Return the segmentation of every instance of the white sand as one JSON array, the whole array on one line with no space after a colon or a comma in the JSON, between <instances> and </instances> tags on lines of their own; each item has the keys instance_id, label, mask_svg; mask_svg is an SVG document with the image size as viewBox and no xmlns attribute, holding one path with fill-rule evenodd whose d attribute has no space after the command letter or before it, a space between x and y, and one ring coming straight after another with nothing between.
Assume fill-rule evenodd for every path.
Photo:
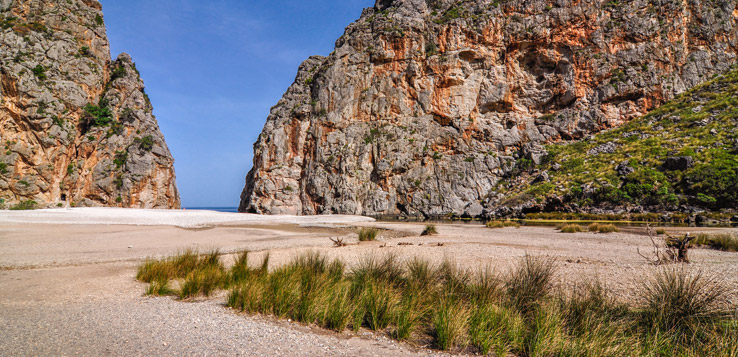
<instances>
[{"instance_id":1,"label":"white sand","mask_svg":"<svg viewBox=\"0 0 738 357\"><path fill-rule=\"evenodd\" d=\"M66 209L49 209L26 211L0 211L0 224L7 223L54 224L70 224L139 225L150 226L154 225L173 226L187 228L207 226L226 223L247 224L283 224L316 225L345 224L364 222L373 222L375 219L359 216L335 215L309 216L268 216L252 214L230 213L202 210L155 210L112 208L68 208Z\"/></svg>"}]
</instances>

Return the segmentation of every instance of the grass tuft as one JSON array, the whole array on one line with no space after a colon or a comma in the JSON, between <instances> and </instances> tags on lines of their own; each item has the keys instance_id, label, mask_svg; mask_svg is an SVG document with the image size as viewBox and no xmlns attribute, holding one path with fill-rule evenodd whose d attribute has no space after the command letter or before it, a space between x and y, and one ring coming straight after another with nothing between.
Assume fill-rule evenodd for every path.
<instances>
[{"instance_id":1,"label":"grass tuft","mask_svg":"<svg viewBox=\"0 0 738 357\"><path fill-rule=\"evenodd\" d=\"M562 233L575 233L582 232L584 231L582 226L578 224L567 224L565 225L564 225L559 228Z\"/></svg>"},{"instance_id":2,"label":"grass tuft","mask_svg":"<svg viewBox=\"0 0 738 357\"><path fill-rule=\"evenodd\" d=\"M194 270L186 276L179 292L179 297L182 299L191 298L201 294L205 296L210 296L211 293L217 289L225 286L226 280L226 273L222 265L210 264L200 269Z\"/></svg>"},{"instance_id":3,"label":"grass tuft","mask_svg":"<svg viewBox=\"0 0 738 357\"><path fill-rule=\"evenodd\" d=\"M661 331L688 331L695 332L706 323L712 324L724 317L726 310L725 301L730 291L721 284L716 276L708 276L700 272L691 272L682 267L667 267L659 271L642 285L640 295L643 306L643 314L641 321L648 327L656 328Z\"/></svg>"},{"instance_id":4,"label":"grass tuft","mask_svg":"<svg viewBox=\"0 0 738 357\"><path fill-rule=\"evenodd\" d=\"M437 235L438 233L437 229L435 224L428 224L424 227L426 228L421 232L420 236L426 236Z\"/></svg>"},{"instance_id":5,"label":"grass tuft","mask_svg":"<svg viewBox=\"0 0 738 357\"><path fill-rule=\"evenodd\" d=\"M510 227L519 228L521 227L520 223L513 221L490 221L486 223L486 227L489 228L503 228Z\"/></svg>"},{"instance_id":6,"label":"grass tuft","mask_svg":"<svg viewBox=\"0 0 738 357\"><path fill-rule=\"evenodd\" d=\"M468 309L464 303L450 296L444 296L438 304L433 314L432 326L435 343L440 350L450 350L465 343L466 334L468 322Z\"/></svg>"},{"instance_id":7,"label":"grass tuft","mask_svg":"<svg viewBox=\"0 0 738 357\"><path fill-rule=\"evenodd\" d=\"M399 340L408 340L418 330L423 318L427 315L429 308L427 302L427 296L423 294L425 289L418 288L416 284L416 287L408 288L405 292L395 314L395 320L396 330L394 336Z\"/></svg>"},{"instance_id":8,"label":"grass tuft","mask_svg":"<svg viewBox=\"0 0 738 357\"><path fill-rule=\"evenodd\" d=\"M553 279L555 271L555 259L547 257L534 257L527 255L522 258L517 268L512 271L506 283L507 297L515 307L525 314L532 312L539 304L542 299L548 296L552 292L553 286Z\"/></svg>"},{"instance_id":9,"label":"grass tuft","mask_svg":"<svg viewBox=\"0 0 738 357\"><path fill-rule=\"evenodd\" d=\"M588 226L588 231L593 232L606 233L619 232L619 230L616 226L612 224L607 224L593 223Z\"/></svg>"},{"instance_id":10,"label":"grass tuft","mask_svg":"<svg viewBox=\"0 0 738 357\"><path fill-rule=\"evenodd\" d=\"M324 323L326 327L335 331L340 332L347 328L352 319L354 313L356 309L355 304L350 297L350 284L343 282L345 283L338 284L332 289L329 292L328 299L326 300L328 304L325 312Z\"/></svg>"},{"instance_id":11,"label":"grass tuft","mask_svg":"<svg viewBox=\"0 0 738 357\"><path fill-rule=\"evenodd\" d=\"M493 304L484 304L475 308L470 316L469 323L469 334L470 344L478 349L481 354L486 355L492 351L498 356L504 356L509 354L513 351L517 351L522 350L524 336L525 326L523 319L518 313L511 309Z\"/></svg>"},{"instance_id":12,"label":"grass tuft","mask_svg":"<svg viewBox=\"0 0 738 357\"><path fill-rule=\"evenodd\" d=\"M155 296L164 296L176 294L176 293L169 285L169 280L153 280L149 285L146 290L145 294Z\"/></svg>"},{"instance_id":13,"label":"grass tuft","mask_svg":"<svg viewBox=\"0 0 738 357\"><path fill-rule=\"evenodd\" d=\"M379 231L377 228L373 228L369 227L371 228L360 228L358 232L358 237L359 241L375 241L377 237Z\"/></svg>"},{"instance_id":14,"label":"grass tuft","mask_svg":"<svg viewBox=\"0 0 738 357\"><path fill-rule=\"evenodd\" d=\"M376 282L372 281L368 285L365 290L363 302L365 314L364 320L368 328L376 331L386 329L390 324L393 318L398 302L397 294L389 283L381 281Z\"/></svg>"},{"instance_id":15,"label":"grass tuft","mask_svg":"<svg viewBox=\"0 0 738 357\"><path fill-rule=\"evenodd\" d=\"M706 234L702 233L697 235L693 243L697 245L707 246L713 249L726 251L733 252L738 252L738 235L725 233L723 234Z\"/></svg>"}]
</instances>

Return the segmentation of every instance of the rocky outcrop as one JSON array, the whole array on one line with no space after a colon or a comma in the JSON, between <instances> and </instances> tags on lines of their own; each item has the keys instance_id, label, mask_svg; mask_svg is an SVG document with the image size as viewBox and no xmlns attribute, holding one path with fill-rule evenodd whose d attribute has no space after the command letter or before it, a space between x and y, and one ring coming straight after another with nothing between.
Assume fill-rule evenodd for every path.
<instances>
[{"instance_id":1,"label":"rocky outcrop","mask_svg":"<svg viewBox=\"0 0 738 357\"><path fill-rule=\"evenodd\" d=\"M130 56L122 54L114 62L111 57L100 5L96 0L0 0L0 73L2 77L0 89L0 150L0 199L8 206L31 200L44 207L68 204L82 206L112 206L146 208L178 208L180 204L171 154L160 131L142 81Z\"/></svg>"},{"instance_id":2,"label":"rocky outcrop","mask_svg":"<svg viewBox=\"0 0 738 357\"><path fill-rule=\"evenodd\" d=\"M545 159L545 153L532 149L541 143L579 139L635 118L734 64L738 47L736 1L664 1L482 0L462 1L440 0L380 0L345 30L330 57L312 57L300 66L296 80L273 109L254 148L254 162L241 197L240 211L258 213L400 215L418 216L473 215L498 200L488 195L501 179Z\"/></svg>"},{"instance_id":3,"label":"rocky outcrop","mask_svg":"<svg viewBox=\"0 0 738 357\"><path fill-rule=\"evenodd\" d=\"M713 218L727 223L738 209L738 153L733 149L738 141L738 118L735 114L738 88L738 65L734 65L732 69L681 94L672 100L643 116L632 120L619 127L592 135L584 141L548 144L545 148L549 153L546 163L519 172L513 179L501 181L490 196L497 198L496 206L488 207L489 216L505 216L523 218L567 218L607 219L660 220L687 223L709 222ZM545 179L539 179L545 173Z\"/></svg>"}]
</instances>

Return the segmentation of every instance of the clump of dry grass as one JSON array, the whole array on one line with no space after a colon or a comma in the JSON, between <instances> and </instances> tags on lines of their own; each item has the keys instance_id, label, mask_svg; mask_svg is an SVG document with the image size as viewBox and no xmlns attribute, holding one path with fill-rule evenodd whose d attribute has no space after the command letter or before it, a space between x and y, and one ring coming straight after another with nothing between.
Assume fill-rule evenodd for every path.
<instances>
[{"instance_id":1,"label":"clump of dry grass","mask_svg":"<svg viewBox=\"0 0 738 357\"><path fill-rule=\"evenodd\" d=\"M528 313L535 309L538 303L545 297L551 293L553 286L553 277L555 270L555 262L554 258L534 257L526 255L521 261L517 268L512 271L506 283L507 295L513 305L524 313Z\"/></svg>"},{"instance_id":2,"label":"clump of dry grass","mask_svg":"<svg viewBox=\"0 0 738 357\"><path fill-rule=\"evenodd\" d=\"M149 286L147 288L145 293L146 295L159 296L173 295L177 292L173 289L171 287L168 280L158 279L150 282Z\"/></svg>"},{"instance_id":3,"label":"clump of dry grass","mask_svg":"<svg viewBox=\"0 0 738 357\"><path fill-rule=\"evenodd\" d=\"M358 237L359 241L375 241L379 232L380 231L376 228L370 227L366 228L360 228L358 231Z\"/></svg>"},{"instance_id":4,"label":"clump of dry grass","mask_svg":"<svg viewBox=\"0 0 738 357\"><path fill-rule=\"evenodd\" d=\"M559 228L562 233L575 233L582 232L584 231L582 226L578 224L565 224L567 225L563 225Z\"/></svg>"},{"instance_id":5,"label":"clump of dry grass","mask_svg":"<svg viewBox=\"0 0 738 357\"><path fill-rule=\"evenodd\" d=\"M419 235L424 236L437 235L438 233L437 229L435 224L430 224L426 225L424 231Z\"/></svg>"},{"instance_id":6,"label":"clump of dry grass","mask_svg":"<svg viewBox=\"0 0 738 357\"><path fill-rule=\"evenodd\" d=\"M619 230L616 226L612 224L607 224L593 223L589 225L588 229L590 232L609 233L615 232L619 232Z\"/></svg>"},{"instance_id":7,"label":"clump of dry grass","mask_svg":"<svg viewBox=\"0 0 738 357\"><path fill-rule=\"evenodd\" d=\"M222 265L217 264L203 266L202 268L194 270L186 276L178 294L181 299L191 298L201 294L208 297L214 291L219 288L225 287L227 280L227 275L225 270Z\"/></svg>"},{"instance_id":8,"label":"clump of dry grass","mask_svg":"<svg viewBox=\"0 0 738 357\"><path fill-rule=\"evenodd\" d=\"M520 228L520 223L513 221L490 221L486 223L486 227L489 228L502 228L511 227Z\"/></svg>"},{"instance_id":9,"label":"clump of dry grass","mask_svg":"<svg viewBox=\"0 0 738 357\"><path fill-rule=\"evenodd\" d=\"M179 278L183 277L197 266L199 260L198 253L191 249L187 249L178 253L174 256L161 260L150 258L144 264L140 266L137 272L136 279L145 282L150 283L153 281L167 281L175 278Z\"/></svg>"},{"instance_id":10,"label":"clump of dry grass","mask_svg":"<svg viewBox=\"0 0 738 357\"><path fill-rule=\"evenodd\" d=\"M701 271L693 272L682 266L663 267L652 277L644 282L640 294L643 306L643 321L650 327L655 327L662 331L689 330L694 331L706 322L713 323L725 316L727 310L725 304L729 291L716 276L705 275Z\"/></svg>"},{"instance_id":11,"label":"clump of dry grass","mask_svg":"<svg viewBox=\"0 0 738 357\"><path fill-rule=\"evenodd\" d=\"M693 243L697 245L707 246L713 249L734 252L738 252L738 235L726 233L718 234L710 234L700 233L694 239Z\"/></svg>"},{"instance_id":12,"label":"clump of dry grass","mask_svg":"<svg viewBox=\"0 0 738 357\"><path fill-rule=\"evenodd\" d=\"M449 350L465 344L465 340L468 328L469 310L465 302L459 300L452 294L441 297L437 307L434 312L432 318L432 331L437 347L443 350Z\"/></svg>"}]
</instances>

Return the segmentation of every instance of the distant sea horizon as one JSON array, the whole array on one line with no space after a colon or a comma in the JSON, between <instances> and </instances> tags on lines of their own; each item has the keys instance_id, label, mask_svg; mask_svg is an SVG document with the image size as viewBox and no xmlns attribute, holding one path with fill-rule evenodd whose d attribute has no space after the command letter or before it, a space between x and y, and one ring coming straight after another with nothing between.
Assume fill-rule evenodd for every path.
<instances>
[{"instance_id":1,"label":"distant sea horizon","mask_svg":"<svg viewBox=\"0 0 738 357\"><path fill-rule=\"evenodd\" d=\"M207 210L221 212L233 213L237 213L238 211L238 207L184 207L185 210Z\"/></svg>"}]
</instances>

